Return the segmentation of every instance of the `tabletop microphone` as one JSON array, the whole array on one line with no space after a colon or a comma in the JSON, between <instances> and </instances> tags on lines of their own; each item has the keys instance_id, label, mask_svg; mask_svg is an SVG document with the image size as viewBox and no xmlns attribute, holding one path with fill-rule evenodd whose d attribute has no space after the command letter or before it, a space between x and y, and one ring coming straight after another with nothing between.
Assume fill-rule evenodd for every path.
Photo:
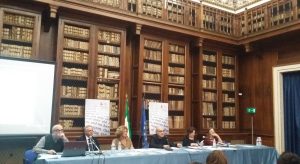
<instances>
[{"instance_id":1,"label":"tabletop microphone","mask_svg":"<svg viewBox=\"0 0 300 164\"><path fill-rule=\"evenodd\" d=\"M99 148L92 137L90 137L90 140L93 146L95 146L98 152L101 153L102 153L101 149Z\"/></svg>"}]
</instances>

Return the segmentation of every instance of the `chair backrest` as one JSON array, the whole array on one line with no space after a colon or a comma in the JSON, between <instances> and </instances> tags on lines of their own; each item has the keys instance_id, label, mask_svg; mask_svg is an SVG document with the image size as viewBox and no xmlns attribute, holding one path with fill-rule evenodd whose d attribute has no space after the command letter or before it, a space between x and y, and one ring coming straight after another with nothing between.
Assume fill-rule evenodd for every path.
<instances>
[{"instance_id":1,"label":"chair backrest","mask_svg":"<svg viewBox=\"0 0 300 164\"><path fill-rule=\"evenodd\" d=\"M30 150L26 150L24 154L24 158L23 163L26 164L33 164L36 159L37 159L38 154L31 149Z\"/></svg>"}]
</instances>

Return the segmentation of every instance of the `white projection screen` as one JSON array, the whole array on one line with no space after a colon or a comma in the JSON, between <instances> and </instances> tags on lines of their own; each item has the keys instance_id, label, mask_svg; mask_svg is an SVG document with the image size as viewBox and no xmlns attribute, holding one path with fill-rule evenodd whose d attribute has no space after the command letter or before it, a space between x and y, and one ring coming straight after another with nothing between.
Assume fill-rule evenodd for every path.
<instances>
[{"instance_id":1,"label":"white projection screen","mask_svg":"<svg viewBox=\"0 0 300 164\"><path fill-rule=\"evenodd\" d=\"M53 100L54 77L55 65L47 63L6 59L0 58L0 136L39 135L50 134L51 119Z\"/></svg>"}]
</instances>

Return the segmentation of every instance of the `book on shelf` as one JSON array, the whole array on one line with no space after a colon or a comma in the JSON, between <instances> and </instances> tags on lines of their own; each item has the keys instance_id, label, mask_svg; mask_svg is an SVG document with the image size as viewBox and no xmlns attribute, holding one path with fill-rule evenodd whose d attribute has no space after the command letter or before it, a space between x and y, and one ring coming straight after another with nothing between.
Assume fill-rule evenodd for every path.
<instances>
[{"instance_id":1,"label":"book on shelf","mask_svg":"<svg viewBox=\"0 0 300 164\"><path fill-rule=\"evenodd\" d=\"M101 53L108 53L113 54L120 55L120 47L118 46L108 45L98 44L98 52Z\"/></svg>"},{"instance_id":2,"label":"book on shelf","mask_svg":"<svg viewBox=\"0 0 300 164\"><path fill-rule=\"evenodd\" d=\"M98 40L108 43L115 43L119 44L121 41L121 34L119 33L108 31L100 30L98 33Z\"/></svg>"},{"instance_id":3,"label":"book on shelf","mask_svg":"<svg viewBox=\"0 0 300 164\"><path fill-rule=\"evenodd\" d=\"M233 82L222 82L222 89L224 90L231 91L235 91L235 83Z\"/></svg>"},{"instance_id":4,"label":"book on shelf","mask_svg":"<svg viewBox=\"0 0 300 164\"><path fill-rule=\"evenodd\" d=\"M159 73L148 73L144 72L143 75L143 80L149 81L160 82L161 80L161 74Z\"/></svg>"},{"instance_id":5,"label":"book on shelf","mask_svg":"<svg viewBox=\"0 0 300 164\"><path fill-rule=\"evenodd\" d=\"M76 98L86 98L87 96L87 88L83 87L67 86L63 86L65 85L61 86L61 96L65 97Z\"/></svg>"},{"instance_id":6,"label":"book on shelf","mask_svg":"<svg viewBox=\"0 0 300 164\"><path fill-rule=\"evenodd\" d=\"M22 58L31 58L32 54L32 47L17 45L8 44L4 43L1 43L0 48L0 54L3 56L8 56Z\"/></svg>"},{"instance_id":7,"label":"book on shelf","mask_svg":"<svg viewBox=\"0 0 300 164\"><path fill-rule=\"evenodd\" d=\"M208 89L216 89L216 78L212 78L211 80L202 80L202 87Z\"/></svg>"},{"instance_id":8,"label":"book on shelf","mask_svg":"<svg viewBox=\"0 0 300 164\"><path fill-rule=\"evenodd\" d=\"M169 58L169 62L171 63L184 64L185 62L185 56L183 55L175 54L171 53Z\"/></svg>"},{"instance_id":9,"label":"book on shelf","mask_svg":"<svg viewBox=\"0 0 300 164\"><path fill-rule=\"evenodd\" d=\"M4 15L3 23L5 24L9 23L7 24L19 25L33 28L33 27L35 23L35 18L31 16L27 16L15 13L6 12L5 10Z\"/></svg>"},{"instance_id":10,"label":"book on shelf","mask_svg":"<svg viewBox=\"0 0 300 164\"><path fill-rule=\"evenodd\" d=\"M157 72L161 72L162 68L162 66L158 64L154 64L145 62L144 65L144 70L148 71Z\"/></svg>"},{"instance_id":11,"label":"book on shelf","mask_svg":"<svg viewBox=\"0 0 300 164\"><path fill-rule=\"evenodd\" d=\"M120 59L119 57L115 57L104 55L98 55L97 58L97 65L100 66L107 66L116 67L120 67Z\"/></svg>"},{"instance_id":12,"label":"book on shelf","mask_svg":"<svg viewBox=\"0 0 300 164\"><path fill-rule=\"evenodd\" d=\"M226 93L224 93L222 94L223 100L223 102L234 103L235 103L235 97Z\"/></svg>"},{"instance_id":13,"label":"book on shelf","mask_svg":"<svg viewBox=\"0 0 300 164\"><path fill-rule=\"evenodd\" d=\"M89 38L89 29L85 28L83 28L72 25L65 24L64 27L64 34L70 35L73 36L78 36L84 38Z\"/></svg>"},{"instance_id":14,"label":"book on shelf","mask_svg":"<svg viewBox=\"0 0 300 164\"><path fill-rule=\"evenodd\" d=\"M235 58L230 56L222 56L222 64L233 65L235 64Z\"/></svg>"},{"instance_id":15,"label":"book on shelf","mask_svg":"<svg viewBox=\"0 0 300 164\"><path fill-rule=\"evenodd\" d=\"M145 49L144 52L144 58L150 60L157 61L161 61L162 59L162 53L161 51L153 50L149 50Z\"/></svg>"},{"instance_id":16,"label":"book on shelf","mask_svg":"<svg viewBox=\"0 0 300 164\"><path fill-rule=\"evenodd\" d=\"M206 61L212 62L216 62L216 55L213 55L203 54L203 60Z\"/></svg>"},{"instance_id":17,"label":"book on shelf","mask_svg":"<svg viewBox=\"0 0 300 164\"><path fill-rule=\"evenodd\" d=\"M161 87L156 85L145 85L144 83L143 88L143 92L159 93L161 93Z\"/></svg>"},{"instance_id":18,"label":"book on shelf","mask_svg":"<svg viewBox=\"0 0 300 164\"><path fill-rule=\"evenodd\" d=\"M170 130L172 128L176 129L180 129L184 127L184 117L182 116L169 116L168 118L169 126Z\"/></svg>"},{"instance_id":19,"label":"book on shelf","mask_svg":"<svg viewBox=\"0 0 300 164\"><path fill-rule=\"evenodd\" d=\"M185 68L179 67L168 66L168 73L171 74L184 75L185 73Z\"/></svg>"},{"instance_id":20,"label":"book on shelf","mask_svg":"<svg viewBox=\"0 0 300 164\"><path fill-rule=\"evenodd\" d=\"M64 47L67 48L72 48L77 49L84 50L88 51L89 47L89 43L87 42L77 40L66 38L64 38Z\"/></svg>"},{"instance_id":21,"label":"book on shelf","mask_svg":"<svg viewBox=\"0 0 300 164\"><path fill-rule=\"evenodd\" d=\"M118 71L112 71L107 68L104 68L100 67L96 70L98 70L98 73L97 78L104 79L119 79L120 76L120 72Z\"/></svg>"},{"instance_id":22,"label":"book on shelf","mask_svg":"<svg viewBox=\"0 0 300 164\"><path fill-rule=\"evenodd\" d=\"M60 115L63 116L72 116L83 117L84 115L84 107L79 105L75 105L65 104L63 105L61 105L60 108Z\"/></svg>"},{"instance_id":23,"label":"book on shelf","mask_svg":"<svg viewBox=\"0 0 300 164\"><path fill-rule=\"evenodd\" d=\"M114 85L108 84L110 85L106 84L98 84L97 87L97 98L100 99L102 98L107 99L111 99L118 98L119 84L112 84Z\"/></svg>"},{"instance_id":24,"label":"book on shelf","mask_svg":"<svg viewBox=\"0 0 300 164\"><path fill-rule=\"evenodd\" d=\"M144 46L147 48L162 49L162 42L156 41L145 39Z\"/></svg>"},{"instance_id":25,"label":"book on shelf","mask_svg":"<svg viewBox=\"0 0 300 164\"><path fill-rule=\"evenodd\" d=\"M236 122L234 121L222 121L222 128L225 129L235 129L236 127Z\"/></svg>"},{"instance_id":26,"label":"book on shelf","mask_svg":"<svg viewBox=\"0 0 300 164\"><path fill-rule=\"evenodd\" d=\"M175 83L180 84L184 84L184 77L180 76L169 75L168 80L169 78L169 83Z\"/></svg>"},{"instance_id":27,"label":"book on shelf","mask_svg":"<svg viewBox=\"0 0 300 164\"><path fill-rule=\"evenodd\" d=\"M203 118L203 120L202 125L204 129L215 128L217 127L217 124L215 119L211 118Z\"/></svg>"},{"instance_id":28,"label":"book on shelf","mask_svg":"<svg viewBox=\"0 0 300 164\"><path fill-rule=\"evenodd\" d=\"M208 116L209 115L214 116L218 113L215 112L214 105L213 103L203 102L202 105L202 114Z\"/></svg>"},{"instance_id":29,"label":"book on shelf","mask_svg":"<svg viewBox=\"0 0 300 164\"><path fill-rule=\"evenodd\" d=\"M235 107L227 106L228 107L223 107L223 116L235 116L236 114L236 112Z\"/></svg>"},{"instance_id":30,"label":"book on shelf","mask_svg":"<svg viewBox=\"0 0 300 164\"><path fill-rule=\"evenodd\" d=\"M213 92L202 92L202 100L205 101L217 101L217 94Z\"/></svg>"},{"instance_id":31,"label":"book on shelf","mask_svg":"<svg viewBox=\"0 0 300 164\"><path fill-rule=\"evenodd\" d=\"M235 76L235 70L233 69L227 69L223 68L222 71L222 76L225 77L234 78Z\"/></svg>"},{"instance_id":32,"label":"book on shelf","mask_svg":"<svg viewBox=\"0 0 300 164\"><path fill-rule=\"evenodd\" d=\"M84 64L87 64L88 62L88 53L84 52L80 52L68 50L63 50L63 61L66 62L76 62Z\"/></svg>"},{"instance_id":33,"label":"book on shelf","mask_svg":"<svg viewBox=\"0 0 300 164\"><path fill-rule=\"evenodd\" d=\"M183 105L184 105L184 101L182 100L169 100L168 103L169 110L173 110L182 111L184 110Z\"/></svg>"},{"instance_id":34,"label":"book on shelf","mask_svg":"<svg viewBox=\"0 0 300 164\"><path fill-rule=\"evenodd\" d=\"M203 74L205 75L209 75L216 76L216 67L208 66L203 66Z\"/></svg>"},{"instance_id":35,"label":"book on shelf","mask_svg":"<svg viewBox=\"0 0 300 164\"><path fill-rule=\"evenodd\" d=\"M119 109L117 102L110 102L110 118L117 118L118 116L118 107Z\"/></svg>"},{"instance_id":36,"label":"book on shelf","mask_svg":"<svg viewBox=\"0 0 300 164\"><path fill-rule=\"evenodd\" d=\"M169 95L184 95L184 89L182 88L175 88L169 87L168 91L169 89Z\"/></svg>"},{"instance_id":37,"label":"book on shelf","mask_svg":"<svg viewBox=\"0 0 300 164\"><path fill-rule=\"evenodd\" d=\"M63 67L62 72L63 75L76 76L84 77L88 77L88 73L86 69L74 68Z\"/></svg>"}]
</instances>

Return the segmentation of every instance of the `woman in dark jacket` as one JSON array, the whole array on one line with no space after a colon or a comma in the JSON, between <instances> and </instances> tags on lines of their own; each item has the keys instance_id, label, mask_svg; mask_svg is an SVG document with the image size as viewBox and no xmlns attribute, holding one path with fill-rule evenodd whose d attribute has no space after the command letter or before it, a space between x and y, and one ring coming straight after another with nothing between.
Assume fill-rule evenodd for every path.
<instances>
[{"instance_id":1,"label":"woman in dark jacket","mask_svg":"<svg viewBox=\"0 0 300 164\"><path fill-rule=\"evenodd\" d=\"M182 142L182 146L198 146L197 141L196 143L195 132L195 128L193 127L191 127L187 129L187 133Z\"/></svg>"}]
</instances>

